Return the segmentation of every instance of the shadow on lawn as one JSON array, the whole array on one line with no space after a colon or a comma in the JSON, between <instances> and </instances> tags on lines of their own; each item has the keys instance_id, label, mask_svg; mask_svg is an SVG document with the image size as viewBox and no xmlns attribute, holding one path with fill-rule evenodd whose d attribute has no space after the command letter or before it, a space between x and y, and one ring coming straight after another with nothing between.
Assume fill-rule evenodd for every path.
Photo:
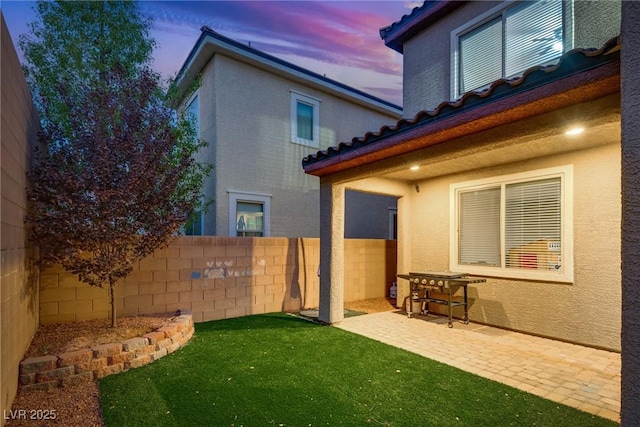
<instances>
[{"instance_id":1,"label":"shadow on lawn","mask_svg":"<svg viewBox=\"0 0 640 427\"><path fill-rule=\"evenodd\" d=\"M195 324L196 332L230 331L237 330L277 329L304 329L321 326L316 323L310 322L293 315L285 313L271 313L265 314L242 317L212 321Z\"/></svg>"}]
</instances>

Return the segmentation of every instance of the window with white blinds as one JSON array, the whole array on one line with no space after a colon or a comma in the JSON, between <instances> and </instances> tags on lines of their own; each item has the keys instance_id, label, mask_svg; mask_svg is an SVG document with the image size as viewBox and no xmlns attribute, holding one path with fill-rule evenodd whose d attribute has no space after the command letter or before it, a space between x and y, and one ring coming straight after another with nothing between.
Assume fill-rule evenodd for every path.
<instances>
[{"instance_id":1,"label":"window with white blinds","mask_svg":"<svg viewBox=\"0 0 640 427\"><path fill-rule=\"evenodd\" d=\"M564 8L562 0L507 2L480 21L454 31L457 39L457 80L456 97L468 91L478 89L498 79L514 77L533 66L553 63L564 52L566 43L563 14Z\"/></svg>"},{"instance_id":2,"label":"window with white blinds","mask_svg":"<svg viewBox=\"0 0 640 427\"><path fill-rule=\"evenodd\" d=\"M572 265L563 261L571 259L571 217L566 211L572 195L567 182L571 182L571 167L565 167L525 173L452 185L452 235L451 270L507 277L562 279L572 280Z\"/></svg>"},{"instance_id":3,"label":"window with white blinds","mask_svg":"<svg viewBox=\"0 0 640 427\"><path fill-rule=\"evenodd\" d=\"M502 78L503 74L503 46L502 27L503 29L502 17L498 17L460 37L459 42L459 65L460 63L459 76L460 85L459 94L481 87L486 84Z\"/></svg>"},{"instance_id":4,"label":"window with white blinds","mask_svg":"<svg viewBox=\"0 0 640 427\"><path fill-rule=\"evenodd\" d=\"M459 234L460 249L459 254L459 263L464 264L496 266L500 266L500 232L501 216L500 209L501 189L499 187L460 193L459 215L460 219Z\"/></svg>"},{"instance_id":5,"label":"window with white blinds","mask_svg":"<svg viewBox=\"0 0 640 427\"><path fill-rule=\"evenodd\" d=\"M548 269L555 270L561 268L561 186L560 177L550 179L506 185L505 190L505 245L506 253L505 268Z\"/></svg>"}]
</instances>

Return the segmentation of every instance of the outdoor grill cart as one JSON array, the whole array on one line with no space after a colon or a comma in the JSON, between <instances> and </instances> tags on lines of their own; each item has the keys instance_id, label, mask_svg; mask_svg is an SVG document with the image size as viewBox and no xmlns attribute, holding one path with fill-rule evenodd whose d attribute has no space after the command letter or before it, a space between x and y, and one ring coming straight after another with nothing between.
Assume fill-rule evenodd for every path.
<instances>
[{"instance_id":1,"label":"outdoor grill cart","mask_svg":"<svg viewBox=\"0 0 640 427\"><path fill-rule=\"evenodd\" d=\"M443 272L422 271L420 272L411 272L408 274L397 274L397 277L408 280L410 284L410 296L409 307L406 312L409 318L413 313L413 302L421 302L421 313L428 315L429 309L429 303L434 303L447 305L448 309L448 327L453 328L452 317L452 307L463 306L464 310L464 316L463 320L465 324L469 324L468 311L467 287L469 284L486 282L484 278L471 277L465 273ZM452 296L462 287L463 289L463 300L461 301L452 299ZM431 291L441 295L444 294L444 297L431 297Z\"/></svg>"}]
</instances>

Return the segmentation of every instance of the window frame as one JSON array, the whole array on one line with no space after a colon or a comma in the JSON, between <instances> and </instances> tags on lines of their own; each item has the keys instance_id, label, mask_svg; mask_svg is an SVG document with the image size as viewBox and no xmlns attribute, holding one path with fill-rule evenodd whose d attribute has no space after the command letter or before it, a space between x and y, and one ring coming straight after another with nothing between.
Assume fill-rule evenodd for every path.
<instances>
[{"instance_id":1,"label":"window frame","mask_svg":"<svg viewBox=\"0 0 640 427\"><path fill-rule=\"evenodd\" d=\"M263 208L263 235L260 237L270 237L270 211L271 195L262 193L245 192L232 190L228 190L229 198L229 237L237 237L237 225L236 221L237 211L237 206L238 202L262 204Z\"/></svg>"},{"instance_id":2,"label":"window frame","mask_svg":"<svg viewBox=\"0 0 640 427\"><path fill-rule=\"evenodd\" d=\"M184 114L187 119L189 118L189 111L191 107L194 103L197 103L197 114L195 115L196 121L195 125L196 129L196 134L199 139L201 136L201 117L199 91L195 91L185 104Z\"/></svg>"},{"instance_id":3,"label":"window frame","mask_svg":"<svg viewBox=\"0 0 640 427\"><path fill-rule=\"evenodd\" d=\"M316 148L320 147L319 141L320 133L319 116L320 118L320 100L293 90L290 90L291 99L290 108L291 138L291 142L297 144ZM313 108L313 119L312 139L301 138L297 136L298 134L298 123L297 106L299 102L309 105Z\"/></svg>"},{"instance_id":4,"label":"window frame","mask_svg":"<svg viewBox=\"0 0 640 427\"><path fill-rule=\"evenodd\" d=\"M449 263L451 271L460 271L475 275L526 280L549 281L565 283L573 283L574 278L573 219L573 165L567 165L558 167L536 170L450 184L450 244ZM535 181L560 177L562 267L559 271L547 270L506 268L505 232L505 186L510 184ZM460 194L464 192L493 188L501 186L500 202L501 206L500 219L500 267L459 264L459 214Z\"/></svg>"},{"instance_id":5,"label":"window frame","mask_svg":"<svg viewBox=\"0 0 640 427\"><path fill-rule=\"evenodd\" d=\"M192 213L192 217L197 215L197 219L193 220L191 223L191 228L189 228L189 219L183 227L183 234L186 236L204 236L204 215L202 210L198 209ZM199 225L199 233L193 233L193 226L196 222L196 220Z\"/></svg>"},{"instance_id":6,"label":"window frame","mask_svg":"<svg viewBox=\"0 0 640 427\"><path fill-rule=\"evenodd\" d=\"M506 10L519 4L525 0L506 0L451 31L450 36L450 48L451 54L450 67L450 87L451 99L457 99L467 92L459 92L460 85L459 64L459 41L460 37L486 24L499 16L504 14ZM562 0L563 50L561 55L573 49L574 45L574 27L573 23L574 11L574 0ZM488 87L493 82L489 82L483 86L470 90L479 91ZM519 72L508 76L502 76L502 78L512 78L521 74L525 69ZM503 48L502 60L504 65L504 46ZM504 23L502 29L504 41Z\"/></svg>"},{"instance_id":7,"label":"window frame","mask_svg":"<svg viewBox=\"0 0 640 427\"><path fill-rule=\"evenodd\" d=\"M189 120L191 107L196 103L197 107L197 114L193 114L195 117L196 137L201 138L201 118L199 90L196 90L188 97L183 105L182 113L187 120ZM204 213L202 210L198 210L191 213L190 215L199 215L198 223L199 223L200 234L188 233L188 220L182 228L182 233L186 236L204 236Z\"/></svg>"}]
</instances>

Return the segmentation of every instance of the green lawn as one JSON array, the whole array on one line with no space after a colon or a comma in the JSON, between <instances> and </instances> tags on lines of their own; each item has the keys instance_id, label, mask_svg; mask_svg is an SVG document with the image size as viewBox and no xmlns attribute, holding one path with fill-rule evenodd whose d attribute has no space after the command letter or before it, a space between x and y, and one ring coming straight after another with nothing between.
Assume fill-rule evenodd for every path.
<instances>
[{"instance_id":1,"label":"green lawn","mask_svg":"<svg viewBox=\"0 0 640 427\"><path fill-rule=\"evenodd\" d=\"M195 334L190 343L182 349L147 366L104 378L100 383L101 400L104 418L107 426L330 426L526 426L613 426L617 424L413 354L336 328L322 326L283 314L268 314L196 324Z\"/></svg>"}]
</instances>

